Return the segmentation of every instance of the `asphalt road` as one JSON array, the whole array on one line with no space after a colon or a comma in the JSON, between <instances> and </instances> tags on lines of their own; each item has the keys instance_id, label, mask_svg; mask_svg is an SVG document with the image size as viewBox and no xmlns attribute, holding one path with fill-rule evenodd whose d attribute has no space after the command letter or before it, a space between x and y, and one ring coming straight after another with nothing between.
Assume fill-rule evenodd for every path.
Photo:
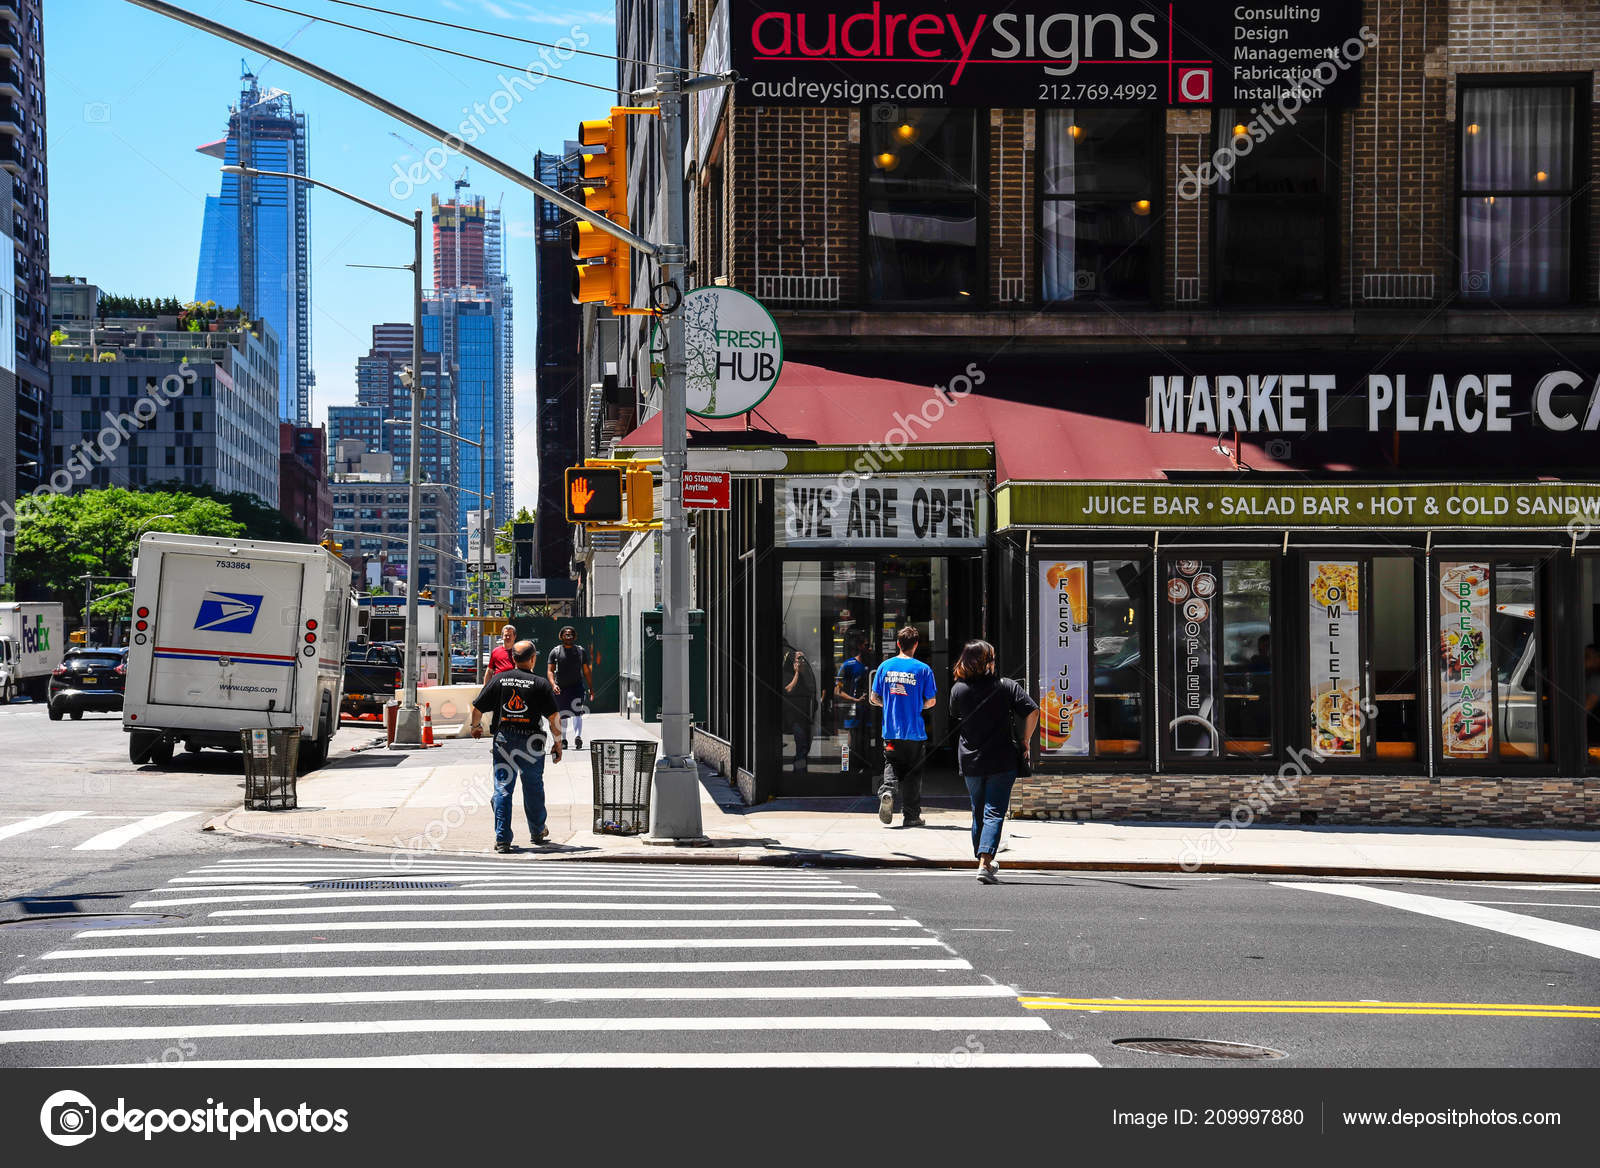
<instances>
[{"instance_id":1,"label":"asphalt road","mask_svg":"<svg viewBox=\"0 0 1600 1168\"><path fill-rule=\"evenodd\" d=\"M49 890L59 881L104 870L109 863L146 858L208 855L227 844L201 829L207 818L242 803L243 774L241 756L222 752L178 753L167 767L131 765L119 713L86 713L81 720L50 721L43 705L20 701L0 708L0 899ZM342 732L347 737L364 733L353 729Z\"/></svg>"}]
</instances>

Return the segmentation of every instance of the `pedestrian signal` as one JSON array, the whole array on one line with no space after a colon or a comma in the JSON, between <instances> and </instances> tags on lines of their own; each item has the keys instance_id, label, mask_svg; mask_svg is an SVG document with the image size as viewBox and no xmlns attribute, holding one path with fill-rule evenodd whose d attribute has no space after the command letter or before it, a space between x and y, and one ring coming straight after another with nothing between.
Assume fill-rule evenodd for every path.
<instances>
[{"instance_id":1,"label":"pedestrian signal","mask_svg":"<svg viewBox=\"0 0 1600 1168\"><path fill-rule=\"evenodd\" d=\"M623 470L618 468L574 467L566 470L566 517L570 523L621 523L624 519Z\"/></svg>"}]
</instances>

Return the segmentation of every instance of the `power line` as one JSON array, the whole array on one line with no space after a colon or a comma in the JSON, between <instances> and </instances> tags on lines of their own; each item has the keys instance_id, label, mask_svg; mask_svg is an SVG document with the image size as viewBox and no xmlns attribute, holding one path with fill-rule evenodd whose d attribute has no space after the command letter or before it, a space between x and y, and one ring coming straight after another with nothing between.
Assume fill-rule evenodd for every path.
<instances>
[{"instance_id":1,"label":"power line","mask_svg":"<svg viewBox=\"0 0 1600 1168\"><path fill-rule=\"evenodd\" d=\"M250 4L287 14L301 17L422 49L518 72L525 72L526 67L427 44L407 38L341 22L260 0L245 0ZM590 88L615 96L616 88L563 76L547 70L545 75L550 79Z\"/></svg>"},{"instance_id":2,"label":"power line","mask_svg":"<svg viewBox=\"0 0 1600 1168\"><path fill-rule=\"evenodd\" d=\"M460 24L390 10L356 2L356 0L326 0L330 3L375 13L529 45L558 49L574 54L638 65L660 70L670 68L683 74L706 75L700 71L666 66L648 60L624 57L568 47L560 44L525 38Z\"/></svg>"}]
</instances>

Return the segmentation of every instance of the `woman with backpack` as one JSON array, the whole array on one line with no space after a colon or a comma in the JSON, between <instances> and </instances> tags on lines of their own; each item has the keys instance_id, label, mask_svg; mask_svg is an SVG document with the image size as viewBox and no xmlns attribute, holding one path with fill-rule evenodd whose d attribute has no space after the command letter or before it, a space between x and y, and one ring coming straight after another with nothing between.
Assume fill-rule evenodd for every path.
<instances>
[{"instance_id":1,"label":"woman with backpack","mask_svg":"<svg viewBox=\"0 0 1600 1168\"><path fill-rule=\"evenodd\" d=\"M959 720L958 759L973 811L972 838L978 864L977 881L986 884L998 884L994 863L1013 785L1026 760L1026 754L1039 720L1039 707L1023 687L1011 679L997 676L995 650L987 641L975 640L967 642L954 669L955 682L949 699L952 716ZM1021 737L1017 736L1014 719L1019 714L1025 719Z\"/></svg>"}]
</instances>

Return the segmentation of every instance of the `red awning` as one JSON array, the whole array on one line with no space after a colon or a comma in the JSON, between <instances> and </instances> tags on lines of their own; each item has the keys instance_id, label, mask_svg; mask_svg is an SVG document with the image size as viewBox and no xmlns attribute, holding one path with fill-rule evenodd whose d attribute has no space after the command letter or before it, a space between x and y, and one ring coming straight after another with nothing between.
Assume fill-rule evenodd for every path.
<instances>
[{"instance_id":1,"label":"red awning","mask_svg":"<svg viewBox=\"0 0 1600 1168\"><path fill-rule=\"evenodd\" d=\"M751 416L726 419L690 419L690 430L726 434L728 445L775 444L774 436L821 445L899 444L909 436L917 444L992 444L996 447L997 481L1132 480L1162 479L1172 472L1226 473L1235 468L1213 435L1153 434L1142 421L1132 417L1109 417L1082 400L1075 401L1064 384L1056 394L1048 384L1008 385L1005 373L988 374L983 387L961 398L946 397L933 385L866 376L791 362L785 364L774 391ZM1261 472L1292 469L1247 439L1240 452L1246 465ZM623 447L659 447L661 429L659 413L619 442ZM1220 443L1230 449L1235 443L1230 435Z\"/></svg>"}]
</instances>

